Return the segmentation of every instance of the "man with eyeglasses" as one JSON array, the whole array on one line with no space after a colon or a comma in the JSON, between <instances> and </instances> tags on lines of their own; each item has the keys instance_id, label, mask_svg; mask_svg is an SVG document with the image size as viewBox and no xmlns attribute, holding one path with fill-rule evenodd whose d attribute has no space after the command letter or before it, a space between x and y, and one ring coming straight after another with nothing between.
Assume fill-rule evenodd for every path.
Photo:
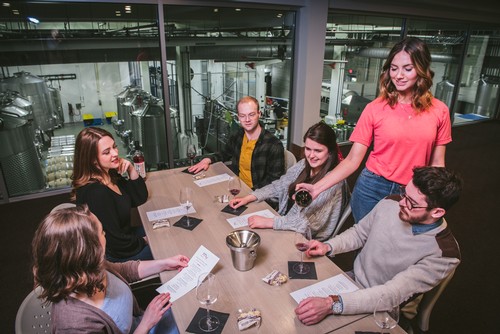
<instances>
[{"instance_id":1,"label":"man with eyeglasses","mask_svg":"<svg viewBox=\"0 0 500 334\"><path fill-rule=\"evenodd\" d=\"M280 140L268 131L263 128L259 122L261 114L258 101L254 98L250 96L245 96L238 101L237 106L238 119L241 125L237 132L232 134L229 138L221 154L223 161L231 160L231 168L236 175L252 189L260 188L279 178L284 172L284 149ZM197 173L203 170L207 170L210 164L218 159L216 156L212 158L204 158L197 164L189 168L190 172Z\"/></svg>"},{"instance_id":2,"label":"man with eyeglasses","mask_svg":"<svg viewBox=\"0 0 500 334\"><path fill-rule=\"evenodd\" d=\"M349 314L372 313L378 300L381 299L386 309L409 302L437 285L453 271L460 262L460 253L458 245L443 217L458 199L462 188L462 180L457 174L443 167L421 167L413 169L413 178L405 188L402 187L401 196L395 195L387 197L378 203L372 211L351 228L324 243L315 240L310 242L309 249L305 252L309 256L333 255L361 249L354 262L353 277L363 288L358 291L326 297L311 297L301 301L295 311L298 318L306 325L317 323L330 314Z\"/></svg>"}]
</instances>

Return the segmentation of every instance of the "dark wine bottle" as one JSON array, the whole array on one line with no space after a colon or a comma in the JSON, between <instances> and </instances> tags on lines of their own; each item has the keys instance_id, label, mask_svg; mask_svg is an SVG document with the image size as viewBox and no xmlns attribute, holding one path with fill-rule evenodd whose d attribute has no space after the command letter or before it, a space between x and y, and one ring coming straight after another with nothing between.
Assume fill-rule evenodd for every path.
<instances>
[{"instance_id":1,"label":"dark wine bottle","mask_svg":"<svg viewBox=\"0 0 500 334\"><path fill-rule=\"evenodd\" d=\"M134 167L139 175L143 178L146 178L146 171L145 160L143 152L140 150L140 146L138 141L134 141L135 149L134 153L132 157Z\"/></svg>"}]
</instances>

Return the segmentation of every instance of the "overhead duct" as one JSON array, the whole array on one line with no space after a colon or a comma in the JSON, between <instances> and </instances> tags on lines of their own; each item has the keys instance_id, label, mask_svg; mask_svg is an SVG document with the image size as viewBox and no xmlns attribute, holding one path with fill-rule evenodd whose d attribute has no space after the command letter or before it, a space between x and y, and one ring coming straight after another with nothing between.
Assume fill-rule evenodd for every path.
<instances>
[{"instance_id":1,"label":"overhead duct","mask_svg":"<svg viewBox=\"0 0 500 334\"><path fill-rule=\"evenodd\" d=\"M386 59L390 52L390 48L366 48L359 51L358 56L363 57L371 58ZM448 63L457 62L458 58L454 55L442 54L431 54L431 60L434 62Z\"/></svg>"}]
</instances>

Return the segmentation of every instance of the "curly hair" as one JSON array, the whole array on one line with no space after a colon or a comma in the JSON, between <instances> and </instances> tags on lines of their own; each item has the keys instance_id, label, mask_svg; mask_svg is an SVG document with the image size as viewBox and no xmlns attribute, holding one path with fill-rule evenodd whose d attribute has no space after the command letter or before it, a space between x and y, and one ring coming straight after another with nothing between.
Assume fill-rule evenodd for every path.
<instances>
[{"instance_id":1,"label":"curly hair","mask_svg":"<svg viewBox=\"0 0 500 334\"><path fill-rule=\"evenodd\" d=\"M104 287L103 281L105 277L104 262L104 250L99 240L98 229L95 218L93 219L87 205L61 209L52 212L46 216L39 226L32 241L33 259L33 271L35 287L41 286L43 291L40 297L45 300L54 303L67 299L71 293L83 293L90 297L98 291L102 291Z\"/></svg>"},{"instance_id":2,"label":"curly hair","mask_svg":"<svg viewBox=\"0 0 500 334\"><path fill-rule=\"evenodd\" d=\"M78 134L75 145L74 164L73 173L71 177L72 181L71 201L76 199L76 190L85 185L92 182L100 181L105 177L106 171L102 169L98 162L98 143L100 139L107 136L114 140L112 134L101 128L93 127L89 127L84 129ZM119 176L115 170L110 170L109 174L113 183L115 183Z\"/></svg>"},{"instance_id":3,"label":"curly hair","mask_svg":"<svg viewBox=\"0 0 500 334\"><path fill-rule=\"evenodd\" d=\"M379 97L387 101L390 106L394 108L398 101L399 93L392 81L390 75L390 70L391 64L394 58L399 52L404 51L409 54L418 77L412 92L412 105L418 112L426 111L431 107L433 95L430 91L433 81L434 72L430 69L431 59L430 51L425 43L421 39L413 37L407 37L394 45L390 52L388 57L383 65L382 72L379 78L379 88L380 92Z\"/></svg>"},{"instance_id":4,"label":"curly hair","mask_svg":"<svg viewBox=\"0 0 500 334\"><path fill-rule=\"evenodd\" d=\"M430 209L433 208L442 208L447 210L453 206L458 201L463 185L463 179L456 173L443 167L435 167L427 166L425 167L417 167L413 169L413 184L418 188L420 192L426 196L426 201Z\"/></svg>"},{"instance_id":5,"label":"curly hair","mask_svg":"<svg viewBox=\"0 0 500 334\"><path fill-rule=\"evenodd\" d=\"M288 190L290 199L295 192L295 188L297 184L306 182L307 183L314 184L320 180L339 163L339 149L337 144L335 131L328 125L323 122L320 122L313 125L308 129L303 138L304 143L308 138L327 147L328 149L329 156L319 172L312 178L310 178L311 167L306 158L304 170L300 173L295 182L290 185Z\"/></svg>"}]
</instances>

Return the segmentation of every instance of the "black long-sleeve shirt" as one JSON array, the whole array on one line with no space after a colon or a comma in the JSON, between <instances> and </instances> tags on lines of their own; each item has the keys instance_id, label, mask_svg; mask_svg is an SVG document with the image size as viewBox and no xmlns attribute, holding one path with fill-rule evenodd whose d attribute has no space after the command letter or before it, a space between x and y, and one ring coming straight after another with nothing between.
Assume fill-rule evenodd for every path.
<instances>
[{"instance_id":1,"label":"black long-sleeve shirt","mask_svg":"<svg viewBox=\"0 0 500 334\"><path fill-rule=\"evenodd\" d=\"M106 254L115 258L127 258L135 255L141 251L145 246L145 242L143 238L136 235L131 226L131 209L144 203L148 197L148 191L143 179L140 176L137 180L131 180L119 179L117 184L122 194L118 194L106 186L98 182L88 184L76 190L76 204L87 204L91 212L94 213L101 222L106 235Z\"/></svg>"}]
</instances>

